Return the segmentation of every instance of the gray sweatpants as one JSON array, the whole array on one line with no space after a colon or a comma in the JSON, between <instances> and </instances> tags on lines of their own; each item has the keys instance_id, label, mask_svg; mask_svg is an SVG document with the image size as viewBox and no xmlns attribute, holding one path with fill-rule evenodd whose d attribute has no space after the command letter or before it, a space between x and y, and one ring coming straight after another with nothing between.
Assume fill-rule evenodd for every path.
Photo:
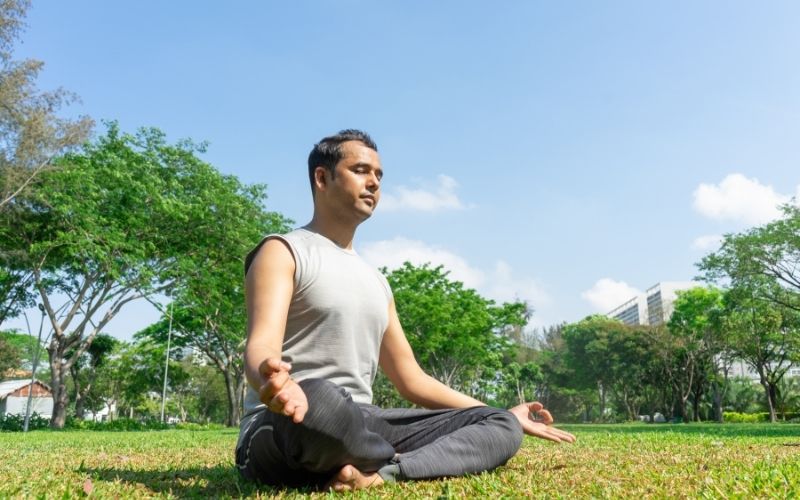
<instances>
[{"instance_id":1,"label":"gray sweatpants","mask_svg":"<svg viewBox=\"0 0 800 500\"><path fill-rule=\"evenodd\" d=\"M407 409L382 409L375 406L355 403L344 389L322 379L308 379L300 382L309 402L309 409L301 424L294 424L290 418L264 410L256 416L236 452L237 467L244 478L275 486L322 486L343 466L349 464L364 472L380 471L383 477L388 470L394 479L420 479L463 475L492 469L503 464L516 453L522 441L523 431L517 419L509 411L487 407L439 410Z\"/></svg>"}]
</instances>

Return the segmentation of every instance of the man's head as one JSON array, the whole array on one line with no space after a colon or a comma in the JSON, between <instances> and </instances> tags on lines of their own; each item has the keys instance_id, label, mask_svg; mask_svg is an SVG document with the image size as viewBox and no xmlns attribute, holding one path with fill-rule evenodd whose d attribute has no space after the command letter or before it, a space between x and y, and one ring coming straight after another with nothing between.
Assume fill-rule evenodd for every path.
<instances>
[{"instance_id":1,"label":"man's head","mask_svg":"<svg viewBox=\"0 0 800 500\"><path fill-rule=\"evenodd\" d=\"M345 129L332 136L326 137L319 141L314 147L308 157L308 173L312 191L312 196L315 195L315 172L318 167L324 167L329 173L331 178L335 177L335 173L336 165L341 161L344 156L342 144L349 141L357 141L363 144L364 146L377 152L377 146L367 133L354 129Z\"/></svg>"}]
</instances>

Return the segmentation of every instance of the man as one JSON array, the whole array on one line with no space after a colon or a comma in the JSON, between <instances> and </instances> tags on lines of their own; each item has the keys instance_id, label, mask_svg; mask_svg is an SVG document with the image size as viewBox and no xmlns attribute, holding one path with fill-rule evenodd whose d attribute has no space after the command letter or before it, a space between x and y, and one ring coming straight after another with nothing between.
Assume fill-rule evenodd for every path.
<instances>
[{"instance_id":1,"label":"man","mask_svg":"<svg viewBox=\"0 0 800 500\"><path fill-rule=\"evenodd\" d=\"M314 206L311 223L284 236L269 235L248 255L245 263L248 327L245 361L249 387L236 455L237 466L244 477L269 485L328 487L340 491L371 487L390 481L455 476L492 469L504 463L517 452L524 433L558 442L575 440L573 435L551 427L552 417L539 403L520 405L509 411L487 407L481 402L452 389L424 373L416 361L400 325L388 283L379 272L364 262L352 249L356 227L372 215L379 201L383 172L376 146L368 135L356 130L345 130L318 143L311 152L308 163ZM404 398L427 409L382 409L371 405L371 386L379 365Z\"/></svg>"}]
</instances>

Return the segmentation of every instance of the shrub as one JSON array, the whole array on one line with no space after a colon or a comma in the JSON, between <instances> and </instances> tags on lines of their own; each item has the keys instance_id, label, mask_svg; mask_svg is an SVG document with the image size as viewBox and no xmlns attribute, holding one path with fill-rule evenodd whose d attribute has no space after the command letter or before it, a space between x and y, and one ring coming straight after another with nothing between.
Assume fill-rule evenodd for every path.
<instances>
[{"instance_id":1,"label":"shrub","mask_svg":"<svg viewBox=\"0 0 800 500\"><path fill-rule=\"evenodd\" d=\"M17 432L23 431L24 427L24 415L12 414L0 415L0 431ZM45 429L49 427L50 420L35 412L31 414L29 421L29 430Z\"/></svg>"},{"instance_id":2,"label":"shrub","mask_svg":"<svg viewBox=\"0 0 800 500\"><path fill-rule=\"evenodd\" d=\"M728 412L723 412L723 418L724 422L733 423L751 423L766 422L768 419L768 414L764 413L750 413Z\"/></svg>"},{"instance_id":3,"label":"shrub","mask_svg":"<svg viewBox=\"0 0 800 500\"><path fill-rule=\"evenodd\" d=\"M110 431L133 431L156 430L163 430L171 427L156 420L138 420L126 418L120 418L108 421L99 422L72 418L67 421L65 427L70 429L81 430Z\"/></svg>"}]
</instances>

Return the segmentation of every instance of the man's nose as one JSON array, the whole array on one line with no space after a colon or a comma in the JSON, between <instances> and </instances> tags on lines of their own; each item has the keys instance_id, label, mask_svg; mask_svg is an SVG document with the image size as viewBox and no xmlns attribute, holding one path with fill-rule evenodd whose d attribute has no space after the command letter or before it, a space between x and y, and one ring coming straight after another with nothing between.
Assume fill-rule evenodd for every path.
<instances>
[{"instance_id":1,"label":"man's nose","mask_svg":"<svg viewBox=\"0 0 800 500\"><path fill-rule=\"evenodd\" d=\"M375 174L377 173L373 172L368 176L367 187L374 191L379 189L380 185L380 178Z\"/></svg>"}]
</instances>

